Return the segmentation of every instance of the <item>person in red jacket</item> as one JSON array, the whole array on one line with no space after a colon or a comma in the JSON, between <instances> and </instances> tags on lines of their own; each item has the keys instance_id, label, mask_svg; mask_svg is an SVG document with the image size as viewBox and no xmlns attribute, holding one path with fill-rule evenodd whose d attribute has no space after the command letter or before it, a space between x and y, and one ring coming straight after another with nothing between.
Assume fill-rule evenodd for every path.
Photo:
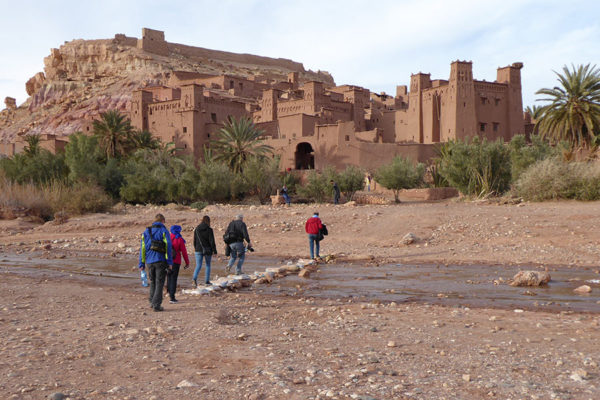
<instances>
[{"instance_id":1,"label":"person in red jacket","mask_svg":"<svg viewBox=\"0 0 600 400\"><path fill-rule=\"evenodd\" d=\"M189 260L187 250L185 244L186 243L181 234L182 227L178 225L174 225L170 228L173 253L173 268L167 274L167 290L170 297L170 303L173 304L178 302L175 297L175 294L177 286L177 282L182 256L185 261L184 269L189 268Z\"/></svg>"},{"instance_id":2,"label":"person in red jacket","mask_svg":"<svg viewBox=\"0 0 600 400\"><path fill-rule=\"evenodd\" d=\"M315 259L314 250L315 244L316 242L316 258L320 258L319 251L320 253L320 244L319 233L323 226L322 222L319 217L319 213L315 212L313 216L306 221L305 226L305 230L308 235L310 251L310 255L311 259Z\"/></svg>"}]
</instances>

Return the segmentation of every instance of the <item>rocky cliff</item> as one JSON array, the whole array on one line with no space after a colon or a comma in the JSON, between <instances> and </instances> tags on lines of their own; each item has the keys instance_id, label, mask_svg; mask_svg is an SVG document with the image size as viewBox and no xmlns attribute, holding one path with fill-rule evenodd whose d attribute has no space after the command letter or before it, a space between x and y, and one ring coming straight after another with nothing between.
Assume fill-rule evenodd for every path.
<instances>
[{"instance_id":1,"label":"rocky cliff","mask_svg":"<svg viewBox=\"0 0 600 400\"><path fill-rule=\"evenodd\" d=\"M91 121L100 113L110 109L127 111L132 91L146 86L166 84L173 71L186 71L217 75L222 74L238 75L252 79L270 79L285 80L288 72L297 71L301 80L317 80L333 85L333 78L326 72L306 71L302 64L289 60L231 53L164 42L148 42L155 39L145 34L159 32L145 29L141 40L118 34L114 39L98 40L73 40L51 51L50 55L44 59L44 72L39 72L25 83L30 98L19 107L9 106L7 97L7 108L0 112L0 140L5 143L14 141L21 134L54 134L58 136L65 136L89 126Z\"/></svg>"}]
</instances>

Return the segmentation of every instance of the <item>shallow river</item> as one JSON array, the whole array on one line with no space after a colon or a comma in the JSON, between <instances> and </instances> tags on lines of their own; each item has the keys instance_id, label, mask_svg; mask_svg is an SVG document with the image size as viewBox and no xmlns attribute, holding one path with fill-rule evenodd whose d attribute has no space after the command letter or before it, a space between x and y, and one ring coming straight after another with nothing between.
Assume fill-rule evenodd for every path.
<instances>
[{"instance_id":1,"label":"shallow river","mask_svg":"<svg viewBox=\"0 0 600 400\"><path fill-rule=\"evenodd\" d=\"M600 312L600 275L592 269L570 269L565 267L549 269L552 280L548 286L532 288L512 287L504 283L495 285L494 280L511 278L520 268L511 266L413 265L396 264L374 267L352 264L323 265L309 280L292 275L276 281L270 285L257 286L257 292L276 295L301 295L312 297L341 298L355 298L368 301L397 302L416 302L457 306L562 310ZM0 260L0 271L39 277L41 279L59 279L66 276L89 280L103 279L103 283L140 288L139 273L132 268L137 263L135 256L130 260L119 260L82 258L56 259L51 260L21 255L1 255ZM257 257L249 255L243 269L249 272L281 265L280 260ZM224 275L224 261L213 261L212 276ZM179 281L185 287L189 286L193 267L181 273ZM591 294L579 295L574 293L573 289L585 283L593 288ZM199 280L205 275L202 269Z\"/></svg>"}]
</instances>

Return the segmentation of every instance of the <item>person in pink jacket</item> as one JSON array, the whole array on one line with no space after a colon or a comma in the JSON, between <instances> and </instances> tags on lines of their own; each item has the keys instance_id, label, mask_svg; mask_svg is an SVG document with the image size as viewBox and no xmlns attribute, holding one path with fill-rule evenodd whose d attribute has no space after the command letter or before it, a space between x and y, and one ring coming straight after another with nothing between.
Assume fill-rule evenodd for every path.
<instances>
[{"instance_id":1,"label":"person in pink jacket","mask_svg":"<svg viewBox=\"0 0 600 400\"><path fill-rule=\"evenodd\" d=\"M185 243L186 243L181 234L182 227L178 225L174 225L170 228L173 253L173 268L167 272L167 290L170 297L170 303L173 304L178 302L175 297L178 276L182 257L185 261L184 269L189 268L189 260Z\"/></svg>"}]
</instances>

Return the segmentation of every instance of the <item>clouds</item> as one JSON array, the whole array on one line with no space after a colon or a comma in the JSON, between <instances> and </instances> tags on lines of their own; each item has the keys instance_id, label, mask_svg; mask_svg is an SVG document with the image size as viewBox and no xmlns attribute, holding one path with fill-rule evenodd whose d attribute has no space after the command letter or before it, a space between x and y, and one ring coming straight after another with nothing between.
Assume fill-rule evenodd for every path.
<instances>
[{"instance_id":1,"label":"clouds","mask_svg":"<svg viewBox=\"0 0 600 400\"><path fill-rule=\"evenodd\" d=\"M26 1L2 8L13 12L0 14L0 39L6 44L2 58L10 61L0 63L0 98L9 95L25 101L24 82L43 67L43 57L49 54L49 49L74 38L109 38L117 32L139 37L142 26L164 30L168 41L216 49L292 59L304 63L306 68L327 70L332 73L337 83L351 83L367 87L374 91L394 92L396 84L408 84L411 72L430 72L434 78L448 78L450 61L458 59L472 60L476 79L495 80L496 68L517 61L524 61L523 78L524 105L533 104L536 89L555 85L553 70L560 70L564 64L591 63L600 65L600 55L597 51L600 29L596 16L600 8L594 1L574 0L570 2L530 0L467 0L459 1L437 0L405 1L378 0L369 2L356 0L302 1L249 0L144 2L107 0L80 2L69 1L34 3Z\"/></svg>"}]
</instances>

